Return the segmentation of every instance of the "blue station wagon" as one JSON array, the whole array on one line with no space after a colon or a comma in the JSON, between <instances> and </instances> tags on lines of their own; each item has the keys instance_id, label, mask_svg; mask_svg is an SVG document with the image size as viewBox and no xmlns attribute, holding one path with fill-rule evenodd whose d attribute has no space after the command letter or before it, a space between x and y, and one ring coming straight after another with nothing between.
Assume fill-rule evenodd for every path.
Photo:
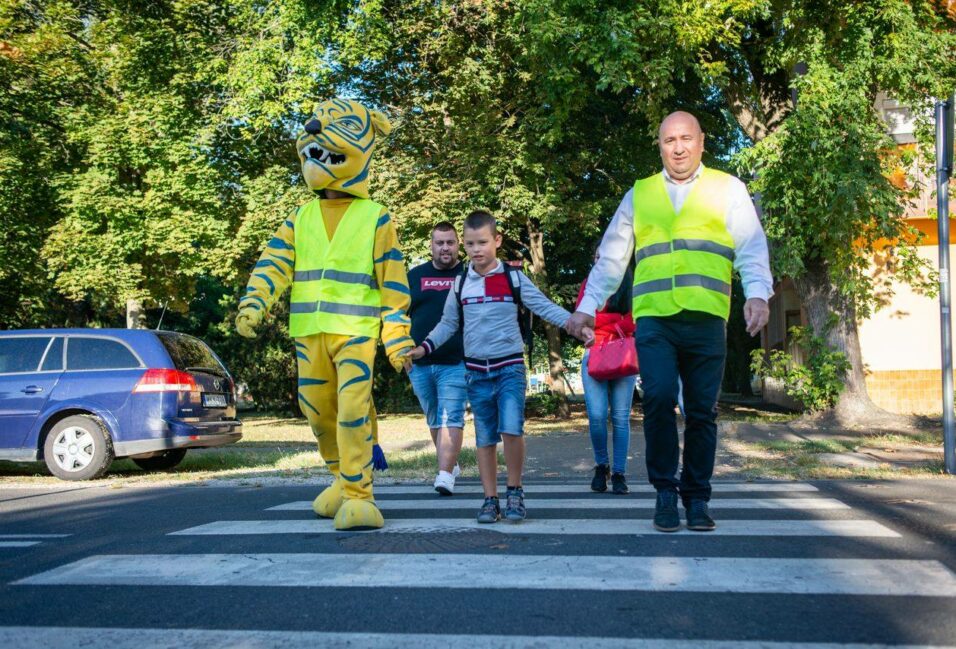
<instances>
[{"instance_id":1,"label":"blue station wagon","mask_svg":"<svg viewBox=\"0 0 956 649\"><path fill-rule=\"evenodd\" d=\"M145 470L166 470L180 463L189 448L213 447L236 442L241 438L241 424L236 417L236 397L234 381L222 362L202 340L177 332L121 329L49 329L0 332L0 459L16 461L43 461L54 475L65 480L84 480L102 476L115 458L128 457Z\"/></svg>"}]
</instances>

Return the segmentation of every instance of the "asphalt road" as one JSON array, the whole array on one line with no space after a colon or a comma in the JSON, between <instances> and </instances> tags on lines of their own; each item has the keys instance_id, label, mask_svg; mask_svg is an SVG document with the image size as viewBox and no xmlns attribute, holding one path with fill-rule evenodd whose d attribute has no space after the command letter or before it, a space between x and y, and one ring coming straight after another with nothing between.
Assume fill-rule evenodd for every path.
<instances>
[{"instance_id":1,"label":"asphalt road","mask_svg":"<svg viewBox=\"0 0 956 649\"><path fill-rule=\"evenodd\" d=\"M882 645L956 646L956 481L844 482L718 484L712 505L720 533L656 534L650 527L654 494L641 490L624 497L589 493L586 483L540 480L527 486L528 522L477 527L472 521L481 497L473 492L440 499L426 488L379 488L377 497L386 516L386 530L373 533L335 533L307 509L316 486L128 488L85 487L57 490L0 489L0 647L261 647L309 645L446 647L458 642L474 647L744 647Z\"/></svg>"}]
</instances>

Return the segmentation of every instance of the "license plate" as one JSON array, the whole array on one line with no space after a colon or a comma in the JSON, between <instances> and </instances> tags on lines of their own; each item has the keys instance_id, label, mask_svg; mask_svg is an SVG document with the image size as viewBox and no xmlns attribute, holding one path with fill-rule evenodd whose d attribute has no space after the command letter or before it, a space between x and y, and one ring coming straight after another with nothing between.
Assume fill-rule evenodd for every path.
<instances>
[{"instance_id":1,"label":"license plate","mask_svg":"<svg viewBox=\"0 0 956 649\"><path fill-rule=\"evenodd\" d=\"M223 408L227 407L227 397L223 394L212 394L204 393L202 396L202 402L204 407L215 408Z\"/></svg>"}]
</instances>

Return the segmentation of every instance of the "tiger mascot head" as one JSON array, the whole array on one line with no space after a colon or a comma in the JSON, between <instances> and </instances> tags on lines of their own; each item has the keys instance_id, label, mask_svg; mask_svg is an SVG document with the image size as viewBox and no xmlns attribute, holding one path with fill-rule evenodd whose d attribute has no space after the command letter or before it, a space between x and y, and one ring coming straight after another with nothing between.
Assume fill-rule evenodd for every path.
<instances>
[{"instance_id":1,"label":"tiger mascot head","mask_svg":"<svg viewBox=\"0 0 956 649\"><path fill-rule=\"evenodd\" d=\"M361 198L369 198L367 180L371 158L379 137L388 135L392 127L384 114L369 109L358 102L335 98L317 105L297 140L296 145L304 178L311 191L333 189Z\"/></svg>"}]
</instances>

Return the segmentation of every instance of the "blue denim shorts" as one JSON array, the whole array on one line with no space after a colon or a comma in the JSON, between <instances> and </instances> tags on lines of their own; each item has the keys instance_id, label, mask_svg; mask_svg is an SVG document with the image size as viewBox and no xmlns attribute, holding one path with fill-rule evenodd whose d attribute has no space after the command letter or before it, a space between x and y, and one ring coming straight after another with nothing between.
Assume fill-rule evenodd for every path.
<instances>
[{"instance_id":1,"label":"blue denim shorts","mask_svg":"<svg viewBox=\"0 0 956 649\"><path fill-rule=\"evenodd\" d=\"M454 365L413 365L409 375L413 390L425 414L428 427L433 430L444 427L455 428L463 428L466 397L466 383L464 362Z\"/></svg>"},{"instance_id":2,"label":"blue denim shorts","mask_svg":"<svg viewBox=\"0 0 956 649\"><path fill-rule=\"evenodd\" d=\"M466 371L468 398L471 405L474 417L477 447L493 446L501 441L501 434L523 436L526 383L526 370L523 363L506 366L486 372L470 370Z\"/></svg>"}]
</instances>

